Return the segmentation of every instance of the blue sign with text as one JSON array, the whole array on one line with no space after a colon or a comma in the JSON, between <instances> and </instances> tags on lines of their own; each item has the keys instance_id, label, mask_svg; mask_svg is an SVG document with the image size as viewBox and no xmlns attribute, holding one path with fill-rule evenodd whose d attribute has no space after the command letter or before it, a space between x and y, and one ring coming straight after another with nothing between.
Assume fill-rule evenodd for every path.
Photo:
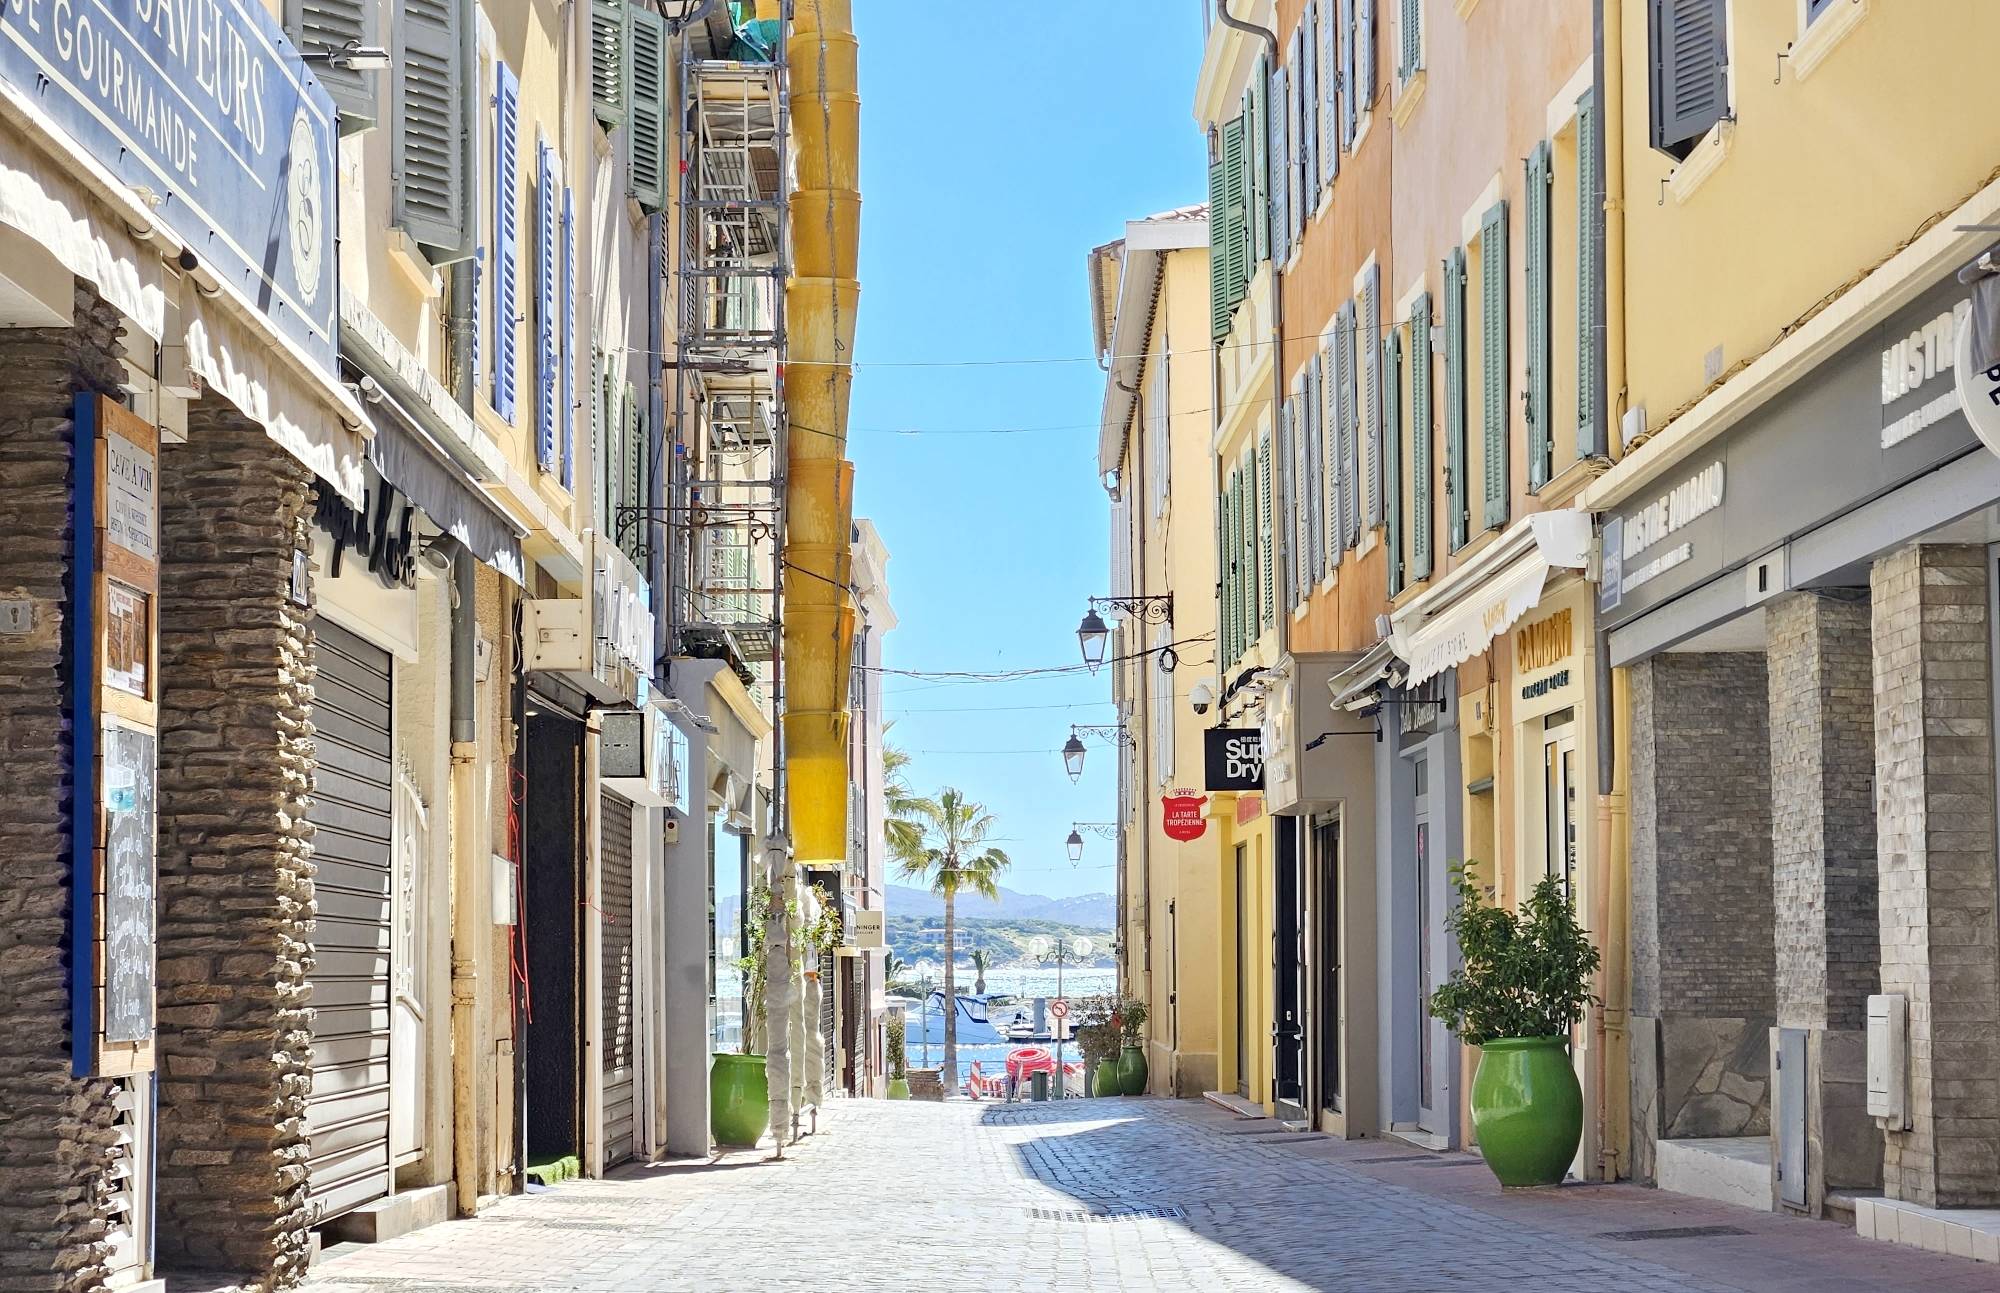
<instances>
[{"instance_id":1,"label":"blue sign with text","mask_svg":"<svg viewBox=\"0 0 2000 1293\"><path fill-rule=\"evenodd\" d=\"M329 375L337 373L334 199L336 119L331 99L310 73L283 31L256 0L0 0L0 77L23 93L86 153L150 202L160 223L189 246L214 276L239 290Z\"/></svg>"}]
</instances>

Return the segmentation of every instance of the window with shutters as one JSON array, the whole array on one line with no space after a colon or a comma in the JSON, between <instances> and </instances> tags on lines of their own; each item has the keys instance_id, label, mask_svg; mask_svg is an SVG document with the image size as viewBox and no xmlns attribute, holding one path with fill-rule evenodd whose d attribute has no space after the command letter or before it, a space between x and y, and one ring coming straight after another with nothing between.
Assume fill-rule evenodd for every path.
<instances>
[{"instance_id":1,"label":"window with shutters","mask_svg":"<svg viewBox=\"0 0 2000 1293\"><path fill-rule=\"evenodd\" d=\"M476 169L470 155L474 66L468 5L461 0L397 0L394 77L392 140L392 220L439 264L466 258L472 252Z\"/></svg>"},{"instance_id":2,"label":"window with shutters","mask_svg":"<svg viewBox=\"0 0 2000 1293\"><path fill-rule=\"evenodd\" d=\"M1231 611L1235 582L1233 564L1233 478L1225 482L1216 501L1218 621L1219 658L1225 666L1233 664L1237 657Z\"/></svg>"},{"instance_id":3,"label":"window with shutters","mask_svg":"<svg viewBox=\"0 0 2000 1293\"><path fill-rule=\"evenodd\" d=\"M1270 189L1270 254L1275 265L1283 266L1290 257L1291 201L1288 132L1290 94L1287 69L1280 65L1270 72L1267 102L1268 134L1267 154Z\"/></svg>"},{"instance_id":4,"label":"window with shutters","mask_svg":"<svg viewBox=\"0 0 2000 1293\"><path fill-rule=\"evenodd\" d=\"M1395 0L1398 6L1398 23L1399 49L1398 76L1401 81L1408 82L1424 68L1424 44L1423 39L1422 0Z\"/></svg>"},{"instance_id":5,"label":"window with shutters","mask_svg":"<svg viewBox=\"0 0 2000 1293\"><path fill-rule=\"evenodd\" d=\"M1219 340L1227 335L1230 329L1234 302L1229 297L1228 254L1229 230L1227 192L1229 180L1224 166L1220 129L1209 131L1210 160L1209 165L1209 270L1212 337Z\"/></svg>"},{"instance_id":6,"label":"window with shutters","mask_svg":"<svg viewBox=\"0 0 2000 1293\"><path fill-rule=\"evenodd\" d=\"M1324 574L1326 537L1329 532L1325 511L1326 495L1322 477L1326 466L1320 405L1322 382L1321 358L1316 354L1310 361L1301 382L1294 385L1294 424L1303 427L1304 482L1301 504L1305 528L1305 542L1301 549L1302 565L1299 573L1302 600L1310 596L1315 585Z\"/></svg>"},{"instance_id":7,"label":"window with shutters","mask_svg":"<svg viewBox=\"0 0 2000 1293\"><path fill-rule=\"evenodd\" d=\"M1253 271L1256 264L1271 257L1271 183L1269 173L1269 112L1267 100L1270 82L1266 57L1260 56L1245 92L1243 117L1245 124L1246 145L1244 151L1246 170L1244 189L1247 196L1247 218L1251 234L1247 268Z\"/></svg>"},{"instance_id":8,"label":"window with shutters","mask_svg":"<svg viewBox=\"0 0 2000 1293\"><path fill-rule=\"evenodd\" d=\"M565 185L562 192L562 361L559 405L561 481L565 489L575 490L575 467L576 375L578 352L576 301L576 215L573 189Z\"/></svg>"},{"instance_id":9,"label":"window with shutters","mask_svg":"<svg viewBox=\"0 0 2000 1293\"><path fill-rule=\"evenodd\" d=\"M1481 376L1481 525L1489 529L1504 526L1509 514L1508 479L1511 416L1509 370L1509 305L1507 207L1504 201L1496 203L1482 217L1478 248L1480 292L1479 307L1479 369Z\"/></svg>"},{"instance_id":10,"label":"window with shutters","mask_svg":"<svg viewBox=\"0 0 2000 1293\"><path fill-rule=\"evenodd\" d=\"M1371 259L1360 276L1355 344L1358 363L1359 451L1361 460L1363 525L1371 529L1384 523L1383 403L1384 395L1380 364L1382 335L1380 294L1381 267Z\"/></svg>"},{"instance_id":11,"label":"window with shutters","mask_svg":"<svg viewBox=\"0 0 2000 1293\"><path fill-rule=\"evenodd\" d=\"M1576 244L1574 292L1568 294L1577 319L1573 352L1575 445L1578 456L1591 457L1608 455L1608 420L1599 323L1604 292L1602 127L1594 90L1586 90L1578 100L1575 121L1575 178Z\"/></svg>"},{"instance_id":12,"label":"window with shutters","mask_svg":"<svg viewBox=\"0 0 2000 1293\"><path fill-rule=\"evenodd\" d=\"M1372 107L1377 92L1376 57L1378 0L1356 0L1354 76L1358 120L1365 122Z\"/></svg>"},{"instance_id":13,"label":"window with shutters","mask_svg":"<svg viewBox=\"0 0 2000 1293\"><path fill-rule=\"evenodd\" d=\"M624 85L627 126L625 141L628 193L644 209L657 211L665 206L667 187L667 134L668 48L663 17L649 5L628 5L629 21Z\"/></svg>"},{"instance_id":14,"label":"window with shutters","mask_svg":"<svg viewBox=\"0 0 2000 1293\"><path fill-rule=\"evenodd\" d=\"M1340 143L1343 150L1351 150L1355 142L1359 120L1360 98L1357 76L1356 46L1357 42L1357 0L1339 0L1339 38L1340 50L1339 79L1341 95Z\"/></svg>"},{"instance_id":15,"label":"window with shutters","mask_svg":"<svg viewBox=\"0 0 2000 1293\"><path fill-rule=\"evenodd\" d=\"M1279 577L1283 591L1279 609L1281 614L1300 603L1300 516L1299 507L1302 459L1297 450L1299 438L1291 417L1292 403L1289 399L1279 405L1276 432L1275 457L1279 481L1277 522Z\"/></svg>"},{"instance_id":16,"label":"window with shutters","mask_svg":"<svg viewBox=\"0 0 2000 1293\"><path fill-rule=\"evenodd\" d=\"M626 64L629 40L628 4L623 0L591 0L591 86L593 110L597 121L609 131L624 121Z\"/></svg>"},{"instance_id":17,"label":"window with shutters","mask_svg":"<svg viewBox=\"0 0 2000 1293\"><path fill-rule=\"evenodd\" d=\"M502 419L512 423L516 413L517 353L520 339L517 289L518 263L519 173L518 169L519 91L517 75L503 62L495 63L493 178L492 182L494 263L493 272L493 408Z\"/></svg>"},{"instance_id":18,"label":"window with shutters","mask_svg":"<svg viewBox=\"0 0 2000 1293\"><path fill-rule=\"evenodd\" d=\"M1318 182L1323 188L1330 188L1338 174L1340 155L1337 136L1338 90L1337 0L1316 0L1313 16L1313 39L1317 42L1319 66L1323 69L1315 101L1311 106L1315 129L1321 142Z\"/></svg>"},{"instance_id":19,"label":"window with shutters","mask_svg":"<svg viewBox=\"0 0 2000 1293\"><path fill-rule=\"evenodd\" d=\"M1380 471L1386 493L1384 506L1385 562L1388 594L1393 597L1404 588L1404 490L1401 472L1403 429L1400 413L1402 394L1401 329L1393 324L1381 338L1378 360L1382 394L1382 450Z\"/></svg>"},{"instance_id":20,"label":"window with shutters","mask_svg":"<svg viewBox=\"0 0 2000 1293\"><path fill-rule=\"evenodd\" d=\"M1407 361L1409 372L1411 514L1408 529L1410 546L1407 570L1410 581L1425 580L1431 575L1435 524L1433 505L1433 406L1432 302L1428 293L1419 293L1409 311L1411 338Z\"/></svg>"},{"instance_id":21,"label":"window with shutters","mask_svg":"<svg viewBox=\"0 0 2000 1293\"><path fill-rule=\"evenodd\" d=\"M1442 288L1444 343L1444 433L1446 455L1444 485L1446 534L1448 550L1455 551L1470 541L1466 399L1467 331L1465 318L1467 261L1465 248L1454 248L1444 265Z\"/></svg>"},{"instance_id":22,"label":"window with shutters","mask_svg":"<svg viewBox=\"0 0 2000 1293\"><path fill-rule=\"evenodd\" d=\"M1319 356L1319 388L1315 401L1314 416L1319 420L1322 458L1321 485L1324 496L1323 510L1324 528L1319 578L1326 579L1336 571L1346 529L1343 505L1345 494L1345 462L1339 417L1341 402L1338 395L1341 374L1338 366L1339 346L1331 331L1322 341Z\"/></svg>"},{"instance_id":23,"label":"window with shutters","mask_svg":"<svg viewBox=\"0 0 2000 1293\"><path fill-rule=\"evenodd\" d=\"M534 333L536 340L536 408L535 412L537 463L542 472L553 474L559 470L560 437L558 408L560 396L559 366L560 358L557 341L556 304L559 282L556 180L560 165L552 146L544 140L538 141L535 207L535 256Z\"/></svg>"},{"instance_id":24,"label":"window with shutters","mask_svg":"<svg viewBox=\"0 0 2000 1293\"><path fill-rule=\"evenodd\" d=\"M1299 247L1312 206L1311 193L1306 184L1306 167L1310 142L1309 121L1305 113L1305 98L1308 88L1304 74L1305 46L1303 29L1295 29L1290 45L1289 67L1293 70L1287 88L1288 131L1287 182L1292 198L1288 207L1290 222L1285 263L1289 262Z\"/></svg>"},{"instance_id":25,"label":"window with shutters","mask_svg":"<svg viewBox=\"0 0 2000 1293\"><path fill-rule=\"evenodd\" d=\"M1235 308L1246 294L1251 271L1252 244L1250 187L1251 181L1249 119L1244 115L1230 120L1211 134L1210 193L1210 269L1212 335L1218 339L1227 336Z\"/></svg>"},{"instance_id":26,"label":"window with shutters","mask_svg":"<svg viewBox=\"0 0 2000 1293\"><path fill-rule=\"evenodd\" d=\"M1320 59L1320 44L1315 24L1320 0L1308 0L1294 43L1301 75L1300 103L1301 169L1301 226L1316 213L1325 156L1330 151L1320 131L1317 107L1321 97L1320 87L1324 79L1332 75L1332 68Z\"/></svg>"},{"instance_id":27,"label":"window with shutters","mask_svg":"<svg viewBox=\"0 0 2000 1293\"><path fill-rule=\"evenodd\" d=\"M1650 59L1651 134L1653 147L1683 160L1711 127L1729 115L1728 92L1727 0L1648 0Z\"/></svg>"},{"instance_id":28,"label":"window with shutters","mask_svg":"<svg viewBox=\"0 0 2000 1293\"><path fill-rule=\"evenodd\" d=\"M1528 487L1538 492L1553 476L1552 337L1553 333L1551 240L1552 177L1550 142L1536 143L1525 163L1524 291L1525 337L1523 413L1527 428Z\"/></svg>"},{"instance_id":29,"label":"window with shutters","mask_svg":"<svg viewBox=\"0 0 2000 1293\"><path fill-rule=\"evenodd\" d=\"M1271 433L1265 430L1258 441L1256 462L1258 486L1257 510L1258 514L1259 629L1268 629L1274 625L1278 598L1277 588L1275 511L1274 506L1274 459Z\"/></svg>"},{"instance_id":30,"label":"window with shutters","mask_svg":"<svg viewBox=\"0 0 2000 1293\"><path fill-rule=\"evenodd\" d=\"M286 0L283 9L284 29L298 51L309 59L348 47L380 45L380 0ZM312 63L313 76L328 90L338 113L338 130L343 136L376 125L381 72L338 67L320 58Z\"/></svg>"},{"instance_id":31,"label":"window with shutters","mask_svg":"<svg viewBox=\"0 0 2000 1293\"><path fill-rule=\"evenodd\" d=\"M620 475L620 501L623 506L633 508L647 506L651 462L650 444L637 391L629 380L624 386L621 399L622 415L623 460ZM627 557L643 571L646 567L646 551L650 528L642 523L626 526L621 546Z\"/></svg>"},{"instance_id":32,"label":"window with shutters","mask_svg":"<svg viewBox=\"0 0 2000 1293\"><path fill-rule=\"evenodd\" d=\"M1260 500L1262 496L1262 482L1259 461L1253 446L1246 445L1241 476L1242 486L1239 565L1242 571L1243 596L1242 600L1243 634L1247 646L1255 642L1259 629L1262 588L1260 550Z\"/></svg>"}]
</instances>

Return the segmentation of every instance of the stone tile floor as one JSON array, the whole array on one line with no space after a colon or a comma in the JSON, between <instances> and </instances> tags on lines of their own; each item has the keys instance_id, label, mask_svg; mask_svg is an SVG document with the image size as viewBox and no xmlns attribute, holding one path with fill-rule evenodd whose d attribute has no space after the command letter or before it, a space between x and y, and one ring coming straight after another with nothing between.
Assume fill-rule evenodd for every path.
<instances>
[{"instance_id":1,"label":"stone tile floor","mask_svg":"<svg viewBox=\"0 0 2000 1293\"><path fill-rule=\"evenodd\" d=\"M630 1293L677 1290L1348 1290L1395 1293L1518 1286L1526 1290L1791 1290L1840 1293L1917 1288L1933 1293L2000 1289L1995 1267L1866 1241L1831 1223L1780 1218L1625 1185L1503 1195L1475 1157L1430 1155L1387 1142L1304 1137L1197 1102L1104 1099L1035 1106L842 1101L822 1115L821 1130L774 1163L766 1151L624 1169L613 1180L580 1182L494 1205L481 1217L330 1255L313 1272L310 1293Z\"/></svg>"}]
</instances>

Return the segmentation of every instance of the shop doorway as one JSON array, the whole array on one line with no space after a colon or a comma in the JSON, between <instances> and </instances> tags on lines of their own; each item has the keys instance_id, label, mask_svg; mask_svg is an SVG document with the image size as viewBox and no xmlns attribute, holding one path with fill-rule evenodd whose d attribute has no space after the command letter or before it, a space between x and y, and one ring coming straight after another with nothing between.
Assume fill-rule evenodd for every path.
<instances>
[{"instance_id":1,"label":"shop doorway","mask_svg":"<svg viewBox=\"0 0 2000 1293\"><path fill-rule=\"evenodd\" d=\"M1329 820L1312 826L1314 865L1313 923L1317 932L1314 948L1317 986L1317 1043L1319 1106L1329 1114L1342 1111L1341 1035L1342 1031L1339 899L1339 823Z\"/></svg>"},{"instance_id":2,"label":"shop doorway","mask_svg":"<svg viewBox=\"0 0 2000 1293\"><path fill-rule=\"evenodd\" d=\"M1305 909L1300 832L1295 818L1278 816L1273 820L1275 925L1273 956L1274 989L1273 1058L1273 1098L1276 1114L1281 1120L1306 1122L1306 1038L1304 957Z\"/></svg>"},{"instance_id":3,"label":"shop doorway","mask_svg":"<svg viewBox=\"0 0 2000 1293\"><path fill-rule=\"evenodd\" d=\"M579 841L582 812L582 724L531 695L526 719L525 864L525 902L520 915L524 925L527 979L522 995L525 1047L523 1093L526 1157L529 1170L580 1154L583 1088L581 1055L583 975L581 957L582 868Z\"/></svg>"},{"instance_id":4,"label":"shop doorway","mask_svg":"<svg viewBox=\"0 0 2000 1293\"><path fill-rule=\"evenodd\" d=\"M1239 1096L1249 1099L1249 1060L1253 1052L1248 983L1250 963L1249 879L1247 845L1240 843L1234 846L1234 868L1236 931L1235 999L1236 1009L1236 1089Z\"/></svg>"},{"instance_id":5,"label":"shop doorway","mask_svg":"<svg viewBox=\"0 0 2000 1293\"><path fill-rule=\"evenodd\" d=\"M1558 878L1572 905L1577 901L1576 884L1577 841L1576 729L1574 708L1566 708L1544 717L1542 746L1543 758L1545 829L1544 874Z\"/></svg>"},{"instance_id":6,"label":"shop doorway","mask_svg":"<svg viewBox=\"0 0 2000 1293\"><path fill-rule=\"evenodd\" d=\"M1441 1022L1430 1017L1429 998L1444 976L1443 919L1449 899L1445 861L1438 857L1430 795L1431 761L1427 755L1412 760L1413 818L1411 867L1415 900L1415 942L1417 957L1414 999L1407 1004L1416 1032L1417 1124L1420 1131L1439 1136L1447 1135L1449 1115L1449 1039Z\"/></svg>"}]
</instances>

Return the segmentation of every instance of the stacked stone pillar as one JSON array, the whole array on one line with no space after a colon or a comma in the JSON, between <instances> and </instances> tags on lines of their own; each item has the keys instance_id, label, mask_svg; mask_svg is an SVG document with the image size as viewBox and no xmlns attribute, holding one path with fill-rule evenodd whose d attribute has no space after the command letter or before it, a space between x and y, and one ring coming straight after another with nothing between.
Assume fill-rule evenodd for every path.
<instances>
[{"instance_id":1,"label":"stacked stone pillar","mask_svg":"<svg viewBox=\"0 0 2000 1293\"><path fill-rule=\"evenodd\" d=\"M1974 546L1913 544L1877 561L1871 571L1874 712L1881 988L1908 998L1910 1127L1886 1132L1882 1186L1887 1197L1933 1207L2000 1205L2000 937L1996 937L1995 798L1987 549Z\"/></svg>"},{"instance_id":2,"label":"stacked stone pillar","mask_svg":"<svg viewBox=\"0 0 2000 1293\"><path fill-rule=\"evenodd\" d=\"M244 416L212 397L190 410L187 443L164 445L160 467L163 530L159 660L162 683L159 789L159 1251L163 1267L223 1270L269 1287L303 1276L308 1251L305 1106L310 1082L310 976L314 908L308 807L313 769L311 635L307 608L293 599L294 553L310 548L311 474Z\"/></svg>"},{"instance_id":3,"label":"stacked stone pillar","mask_svg":"<svg viewBox=\"0 0 2000 1293\"><path fill-rule=\"evenodd\" d=\"M78 287L70 329L0 329L0 553L0 598L24 608L0 639L0 920L0 1162L0 1287L12 1293L67 1293L100 1287L106 1274L107 1199L112 1189L116 1082L71 1077L69 972L66 955L70 913L69 735L64 638L75 521L71 507L73 404L78 391L115 392L121 379L119 316L90 290Z\"/></svg>"},{"instance_id":4,"label":"stacked stone pillar","mask_svg":"<svg viewBox=\"0 0 2000 1293\"><path fill-rule=\"evenodd\" d=\"M1769 1127L1768 1031L1774 1017L1771 804L1766 663L1759 653L1666 653L1631 668L1631 932L1632 978L1631 1063L1634 1177L1652 1180L1658 1140L1767 1134Z\"/></svg>"},{"instance_id":5,"label":"stacked stone pillar","mask_svg":"<svg viewBox=\"0 0 2000 1293\"><path fill-rule=\"evenodd\" d=\"M1817 590L1781 596L1766 608L1769 686L1777 1028L1805 1031L1804 1108L1777 1110L1777 1117L1805 1127L1807 1212L1820 1214L1828 1188L1873 1189L1880 1181L1882 1140L1866 1109L1865 1003L1878 981L1874 726L1870 603L1862 590Z\"/></svg>"}]
</instances>

